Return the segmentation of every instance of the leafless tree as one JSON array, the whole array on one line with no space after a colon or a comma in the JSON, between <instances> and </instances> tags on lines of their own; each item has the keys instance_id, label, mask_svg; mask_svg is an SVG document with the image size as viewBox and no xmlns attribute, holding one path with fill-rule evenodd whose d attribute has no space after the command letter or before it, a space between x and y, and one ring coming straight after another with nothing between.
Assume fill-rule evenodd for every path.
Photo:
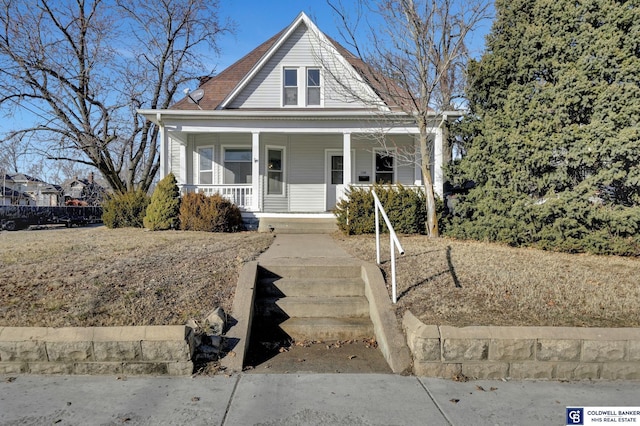
<instances>
[{"instance_id":1,"label":"leafless tree","mask_svg":"<svg viewBox=\"0 0 640 426\"><path fill-rule=\"evenodd\" d=\"M0 0L0 106L15 111L24 107L37 116L36 123L26 128L18 128L8 133L7 139L30 135L47 159L72 161L97 168L114 191L123 192L135 189L148 190L159 168L159 154L157 146L158 128L136 114L136 108L168 108L178 88L198 76L197 70L204 69L200 55L216 51L216 39L222 33L232 29L232 24L220 20L217 0L162 0L151 2L131 0Z\"/></svg>"},{"instance_id":2,"label":"leafless tree","mask_svg":"<svg viewBox=\"0 0 640 426\"><path fill-rule=\"evenodd\" d=\"M0 169L5 171L8 173L16 173L20 172L20 168L21 160L28 155L29 150L29 141L17 136L8 139L1 144L0 155Z\"/></svg>"},{"instance_id":3,"label":"leafless tree","mask_svg":"<svg viewBox=\"0 0 640 426\"><path fill-rule=\"evenodd\" d=\"M434 237L439 236L431 171L433 165L432 141L428 130L435 116L453 106L463 78L463 67L467 53L466 42L471 31L483 20L489 17L490 0L358 0L358 8L345 8L342 2L327 0L342 22L340 35L347 46L362 62L359 71L391 108L379 110L385 115L400 110L413 117L419 129L419 152L395 154L412 161L418 159L421 166L424 188L426 195L427 221L426 226L428 235ZM352 95L358 96L358 91L350 91Z\"/></svg>"}]
</instances>

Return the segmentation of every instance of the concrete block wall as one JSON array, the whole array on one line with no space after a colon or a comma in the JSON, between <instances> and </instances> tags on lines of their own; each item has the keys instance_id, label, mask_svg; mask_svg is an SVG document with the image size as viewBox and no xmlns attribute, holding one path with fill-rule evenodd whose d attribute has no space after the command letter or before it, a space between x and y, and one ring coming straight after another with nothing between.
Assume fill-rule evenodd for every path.
<instances>
[{"instance_id":1,"label":"concrete block wall","mask_svg":"<svg viewBox=\"0 0 640 426\"><path fill-rule=\"evenodd\" d=\"M185 338L185 326L141 326L139 327L97 327L75 328L17 327L0 327L0 374L17 373L48 374L111 374L134 375L190 375L193 370L188 343Z\"/></svg>"},{"instance_id":2,"label":"concrete block wall","mask_svg":"<svg viewBox=\"0 0 640 426\"><path fill-rule=\"evenodd\" d=\"M458 375L479 379L561 379L570 380L593 379L609 379L640 380L640 328L615 328L531 327L468 327L460 328L445 326L425 325L408 311L403 317L403 326L414 361L413 369L415 375L448 378Z\"/></svg>"}]
</instances>

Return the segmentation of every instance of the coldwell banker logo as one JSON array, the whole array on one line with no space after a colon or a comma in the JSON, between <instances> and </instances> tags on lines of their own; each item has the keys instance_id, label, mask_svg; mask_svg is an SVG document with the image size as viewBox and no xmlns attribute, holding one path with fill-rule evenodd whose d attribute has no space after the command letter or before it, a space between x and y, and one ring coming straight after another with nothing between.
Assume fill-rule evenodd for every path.
<instances>
[{"instance_id":1,"label":"coldwell banker logo","mask_svg":"<svg viewBox=\"0 0 640 426\"><path fill-rule=\"evenodd\" d=\"M576 408L566 407L566 425L584 425L583 412L584 408Z\"/></svg>"}]
</instances>

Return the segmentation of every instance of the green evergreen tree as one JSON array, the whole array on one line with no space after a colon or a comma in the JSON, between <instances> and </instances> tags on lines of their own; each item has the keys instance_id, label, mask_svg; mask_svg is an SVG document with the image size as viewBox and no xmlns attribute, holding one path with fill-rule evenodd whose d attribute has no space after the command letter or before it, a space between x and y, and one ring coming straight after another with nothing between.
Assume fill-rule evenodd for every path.
<instances>
[{"instance_id":1,"label":"green evergreen tree","mask_svg":"<svg viewBox=\"0 0 640 426\"><path fill-rule=\"evenodd\" d=\"M449 233L457 236L503 241L516 245L535 244L554 249L608 253L640 254L640 25L640 1L591 0L579 1L553 0L496 0L496 21L487 39L487 50L480 60L470 64L468 96L473 117L468 124L466 156L453 170L453 181L473 180L477 186L457 203L454 224Z\"/></svg>"},{"instance_id":2,"label":"green evergreen tree","mask_svg":"<svg viewBox=\"0 0 640 426\"><path fill-rule=\"evenodd\" d=\"M175 176L171 172L159 182L152 195L151 201L146 210L146 215L144 218L144 227L151 230L158 230L177 229L180 206L180 194Z\"/></svg>"}]
</instances>

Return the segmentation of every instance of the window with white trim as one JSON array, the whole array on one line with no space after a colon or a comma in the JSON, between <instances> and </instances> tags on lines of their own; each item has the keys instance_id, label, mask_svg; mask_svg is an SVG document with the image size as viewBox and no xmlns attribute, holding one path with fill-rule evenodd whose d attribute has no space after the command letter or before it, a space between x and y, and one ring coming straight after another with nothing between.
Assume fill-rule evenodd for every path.
<instances>
[{"instance_id":1,"label":"window with white trim","mask_svg":"<svg viewBox=\"0 0 640 426\"><path fill-rule=\"evenodd\" d=\"M268 182L267 187L267 194L272 195L284 195L284 174L283 161L284 157L282 149L271 148L267 150L267 178Z\"/></svg>"},{"instance_id":2,"label":"window with white trim","mask_svg":"<svg viewBox=\"0 0 640 426\"><path fill-rule=\"evenodd\" d=\"M283 81L284 85L283 102L285 106L298 106L298 68L284 68L284 76Z\"/></svg>"},{"instance_id":3,"label":"window with white trim","mask_svg":"<svg viewBox=\"0 0 640 426\"><path fill-rule=\"evenodd\" d=\"M213 184L213 156L214 151L213 147L201 147L197 150L199 159L198 162L199 166L198 171L198 183L204 185L209 184Z\"/></svg>"},{"instance_id":4,"label":"window with white trim","mask_svg":"<svg viewBox=\"0 0 640 426\"><path fill-rule=\"evenodd\" d=\"M394 180L395 170L395 159L393 154L387 151L379 150L374 151L375 157L374 162L375 160L375 183L388 184L392 184Z\"/></svg>"},{"instance_id":5,"label":"window with white trim","mask_svg":"<svg viewBox=\"0 0 640 426\"><path fill-rule=\"evenodd\" d=\"M248 184L252 182L252 152L251 148L229 147L224 147L224 173L223 180L224 184Z\"/></svg>"},{"instance_id":6,"label":"window with white trim","mask_svg":"<svg viewBox=\"0 0 640 426\"><path fill-rule=\"evenodd\" d=\"M307 68L307 97L306 101L308 106L321 106L321 99L320 68Z\"/></svg>"}]
</instances>

